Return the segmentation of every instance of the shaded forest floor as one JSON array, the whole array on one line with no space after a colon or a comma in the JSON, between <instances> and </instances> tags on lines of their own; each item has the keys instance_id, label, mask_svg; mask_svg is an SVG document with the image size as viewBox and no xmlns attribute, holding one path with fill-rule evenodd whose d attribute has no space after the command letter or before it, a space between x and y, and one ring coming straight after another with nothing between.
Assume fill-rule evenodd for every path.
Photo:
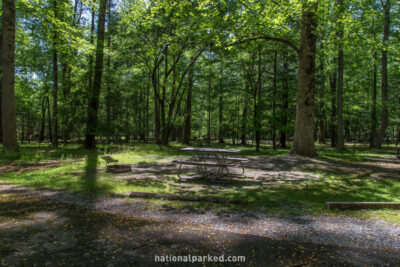
<instances>
[{"instance_id":1,"label":"shaded forest floor","mask_svg":"<svg viewBox=\"0 0 400 267\"><path fill-rule=\"evenodd\" d=\"M214 183L204 179L190 180L197 175L189 167L184 169L184 180L177 179L177 166L171 161L191 157L186 153L179 152L180 145L161 147L153 145L99 147L95 153L73 146L68 146L57 149L32 145L23 146L19 154L1 154L0 159L0 237L2 246L0 250L1 263L14 265L35 263L52 265L56 262L62 265L84 265L95 263L106 266L150 263L155 265L153 257L158 254L245 255L248 263L268 262L275 266L318 265L396 265L400 251L400 211L387 209L349 211L329 210L325 208L325 201L400 201L400 164L391 164L363 162L362 157L383 157L394 156L394 147L373 150L362 147L352 147L341 153L326 147L319 147L319 157L312 159L287 155L289 150L272 151L268 146L256 153L253 146L240 147L249 159L244 178L235 175L224 183ZM173 195L204 196L240 199L246 203L238 205L197 202L129 199L125 197L130 192L168 193ZM121 163L132 165L132 172L123 174L110 174L105 172L105 164L98 157L103 154L112 155Z\"/></svg>"}]
</instances>

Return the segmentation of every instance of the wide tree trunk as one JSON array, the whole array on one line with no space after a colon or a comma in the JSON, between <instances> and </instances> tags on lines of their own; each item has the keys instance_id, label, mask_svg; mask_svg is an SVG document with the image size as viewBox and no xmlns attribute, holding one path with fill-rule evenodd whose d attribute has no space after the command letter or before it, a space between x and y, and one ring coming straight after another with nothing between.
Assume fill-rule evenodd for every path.
<instances>
[{"instance_id":1,"label":"wide tree trunk","mask_svg":"<svg viewBox=\"0 0 400 267\"><path fill-rule=\"evenodd\" d=\"M343 24L341 20L343 12L343 0L337 0L337 5L339 10L338 35L338 60L337 73L338 77L337 86L337 148L339 151L343 151L345 147L344 148L343 125L343 78L344 64L343 59L344 61L343 54Z\"/></svg>"},{"instance_id":2,"label":"wide tree trunk","mask_svg":"<svg viewBox=\"0 0 400 267\"><path fill-rule=\"evenodd\" d=\"M381 147L384 137L385 137L386 129L388 125L388 116L389 118L388 109L388 80L387 67L388 63L387 56L388 44L390 32L390 12L391 4L390 0L386 0L384 6L384 13L385 11L384 20L384 25L383 46L381 60L381 99L382 103L381 118L381 123L379 129L376 145L377 147Z\"/></svg>"},{"instance_id":3,"label":"wide tree trunk","mask_svg":"<svg viewBox=\"0 0 400 267\"><path fill-rule=\"evenodd\" d=\"M193 79L193 68L192 66L189 70L188 77L188 89L186 101L185 117L184 130L183 142L184 144L188 144L190 143L191 133L191 117L192 109L191 111L192 103L192 99Z\"/></svg>"},{"instance_id":4,"label":"wide tree trunk","mask_svg":"<svg viewBox=\"0 0 400 267\"><path fill-rule=\"evenodd\" d=\"M97 36L96 59L94 73L93 87L89 93L88 112L86 134L85 143L85 147L90 149L95 148L96 144L96 136L98 124L98 113L100 94L102 74L103 74L104 47L105 22L106 10L106 0L101 0L100 5Z\"/></svg>"},{"instance_id":5,"label":"wide tree trunk","mask_svg":"<svg viewBox=\"0 0 400 267\"><path fill-rule=\"evenodd\" d=\"M315 93L315 67L316 45L316 34L317 20L316 16L317 6L317 2L303 4L303 8L301 26L300 47L299 51L298 74L298 82L297 105L296 120L295 127L294 140L291 153L306 156L315 156L316 152L314 144L314 119L315 113L314 109Z\"/></svg>"},{"instance_id":6,"label":"wide tree trunk","mask_svg":"<svg viewBox=\"0 0 400 267\"><path fill-rule=\"evenodd\" d=\"M1 107L3 138L3 149L7 151L17 151L18 147L16 123L15 100L14 94L15 84L15 35L16 17L15 0L3 0L2 11L2 40L1 44L2 56L2 86L1 91L2 95L1 99L2 103Z\"/></svg>"}]
</instances>

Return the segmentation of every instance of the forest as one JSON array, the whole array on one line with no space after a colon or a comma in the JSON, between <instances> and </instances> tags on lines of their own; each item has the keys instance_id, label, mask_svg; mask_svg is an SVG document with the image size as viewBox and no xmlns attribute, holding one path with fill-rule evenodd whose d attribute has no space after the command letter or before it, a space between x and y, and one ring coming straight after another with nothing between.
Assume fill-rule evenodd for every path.
<instances>
[{"instance_id":1,"label":"forest","mask_svg":"<svg viewBox=\"0 0 400 267\"><path fill-rule=\"evenodd\" d=\"M400 1L386 0L2 0L0 34L0 266L188 266L190 262L197 266L278 266L400 266Z\"/></svg>"},{"instance_id":2,"label":"forest","mask_svg":"<svg viewBox=\"0 0 400 267\"><path fill-rule=\"evenodd\" d=\"M50 142L55 148L61 143L81 142L89 149L97 143L148 141L166 145L172 140L188 144L193 141L252 144L259 150L260 142L271 142L273 148L291 146L291 153L311 156L316 154L314 142L327 143L341 151L345 148L345 143L354 143L377 147L398 141L400 124L397 110L400 103L398 85L400 78L399 53L399 5L397 1L384 0L292 1L203 1L92 0L58 1L21 0L17 1L3 1L2 27L2 136L4 147L14 149L18 142ZM15 76L15 101L11 93L14 89L13 72ZM9 20L16 15L16 23L12 24Z\"/></svg>"}]
</instances>

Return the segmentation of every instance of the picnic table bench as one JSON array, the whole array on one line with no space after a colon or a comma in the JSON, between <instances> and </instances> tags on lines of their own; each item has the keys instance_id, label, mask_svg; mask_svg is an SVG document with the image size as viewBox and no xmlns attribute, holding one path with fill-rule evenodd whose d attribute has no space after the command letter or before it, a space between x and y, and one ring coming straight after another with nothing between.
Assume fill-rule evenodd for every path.
<instances>
[{"instance_id":1,"label":"picnic table bench","mask_svg":"<svg viewBox=\"0 0 400 267\"><path fill-rule=\"evenodd\" d=\"M103 156L100 158L104 160L105 162L106 160L106 171L109 172L110 164L113 163L114 163L114 164L118 162L118 160L113 158L110 156Z\"/></svg>"}]
</instances>

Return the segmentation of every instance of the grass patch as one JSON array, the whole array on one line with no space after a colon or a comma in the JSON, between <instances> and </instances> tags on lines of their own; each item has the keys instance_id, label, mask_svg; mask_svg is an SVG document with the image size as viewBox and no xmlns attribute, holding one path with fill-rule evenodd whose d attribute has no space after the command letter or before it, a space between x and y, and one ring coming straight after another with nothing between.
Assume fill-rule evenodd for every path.
<instances>
[{"instance_id":1,"label":"grass patch","mask_svg":"<svg viewBox=\"0 0 400 267\"><path fill-rule=\"evenodd\" d=\"M400 211L386 209L350 211L326 210L325 201L400 201L400 179L390 176L372 177L368 171L356 171L350 168L344 168L340 163L360 163L363 156L392 156L396 148L392 147L379 150L362 147L349 148L345 151L340 153L326 146L318 146L318 151L321 161L328 160L326 167L316 165L302 170L321 179L281 184L271 184L251 183L244 179L240 181L226 184L217 184L204 181L178 182L176 175L157 170L157 168L175 159L191 156L187 153L179 150L183 145L173 143L169 146L160 146L152 144L129 146L99 146L96 151L89 151L77 146L63 146L56 150L48 147L22 146L19 153L1 155L0 162L5 163L21 164L51 160L75 159L76 161L55 168L18 173L12 172L1 175L0 180L34 187L58 189L95 194L126 193L131 191L231 198L247 201L248 204L235 206L237 208L260 210L267 212L300 214L307 213L318 215L333 215L380 219L395 223L400 223ZM134 173L123 175L117 175L109 174L104 171L105 162L99 158L103 154L107 154L117 159L122 164L151 164L156 171L151 175L155 177L144 177ZM244 155L251 156L284 155L289 150L273 150L264 146L260 152L255 152L252 146L215 145L215 147L238 148L244 150ZM207 203L190 204L195 208L207 207Z\"/></svg>"}]
</instances>

